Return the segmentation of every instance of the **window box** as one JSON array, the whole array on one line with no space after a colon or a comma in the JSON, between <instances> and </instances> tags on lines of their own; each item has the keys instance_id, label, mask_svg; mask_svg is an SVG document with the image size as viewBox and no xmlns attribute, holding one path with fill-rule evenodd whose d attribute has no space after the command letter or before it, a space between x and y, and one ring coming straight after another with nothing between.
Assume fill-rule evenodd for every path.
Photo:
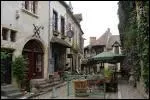
<instances>
[{"instance_id":1,"label":"window box","mask_svg":"<svg viewBox=\"0 0 150 100\"><path fill-rule=\"evenodd\" d=\"M58 36L60 33L57 31L53 31L53 35L56 36Z\"/></svg>"},{"instance_id":2,"label":"window box","mask_svg":"<svg viewBox=\"0 0 150 100\"><path fill-rule=\"evenodd\" d=\"M64 39L66 39L66 36L63 34L61 34L61 38Z\"/></svg>"},{"instance_id":3,"label":"window box","mask_svg":"<svg viewBox=\"0 0 150 100\"><path fill-rule=\"evenodd\" d=\"M36 17L34 18L39 18L39 16L31 12L30 11L23 8L22 7L22 11L26 13L31 16Z\"/></svg>"}]
</instances>

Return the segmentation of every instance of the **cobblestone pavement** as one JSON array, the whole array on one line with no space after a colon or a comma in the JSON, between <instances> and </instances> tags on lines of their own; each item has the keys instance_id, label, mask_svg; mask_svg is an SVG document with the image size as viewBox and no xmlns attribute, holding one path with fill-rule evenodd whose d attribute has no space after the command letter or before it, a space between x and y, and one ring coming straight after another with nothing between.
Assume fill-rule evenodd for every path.
<instances>
[{"instance_id":1,"label":"cobblestone pavement","mask_svg":"<svg viewBox=\"0 0 150 100\"><path fill-rule=\"evenodd\" d=\"M136 89L133 87L127 84L129 83L126 81L121 81L118 86L118 92L114 93L106 93L106 99L144 99L144 97L143 97L138 93L137 89ZM34 99L103 99L102 95L101 97L97 95L98 96L94 96L80 97L74 97L72 96L68 97L67 94L67 87L65 84L65 86L58 88L54 91L55 93L55 94L54 96L52 92L52 91L45 94L41 95L37 97L32 98ZM52 96L56 97L54 98L52 98Z\"/></svg>"},{"instance_id":2,"label":"cobblestone pavement","mask_svg":"<svg viewBox=\"0 0 150 100\"><path fill-rule=\"evenodd\" d=\"M140 94L137 90L137 89L132 86L130 86L126 80L121 80L121 82L119 82L118 89L119 90L118 93L118 98L121 99L119 98L124 99L143 99L145 98L141 95Z\"/></svg>"}]
</instances>

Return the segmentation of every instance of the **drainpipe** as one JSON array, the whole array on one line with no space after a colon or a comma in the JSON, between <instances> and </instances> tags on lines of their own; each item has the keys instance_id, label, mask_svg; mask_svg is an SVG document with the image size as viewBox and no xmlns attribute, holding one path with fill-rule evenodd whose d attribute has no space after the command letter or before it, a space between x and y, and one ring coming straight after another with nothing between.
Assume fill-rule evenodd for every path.
<instances>
[{"instance_id":1,"label":"drainpipe","mask_svg":"<svg viewBox=\"0 0 150 100\"><path fill-rule=\"evenodd\" d=\"M50 72L51 68L50 70L50 1L48 2L49 4L49 11L48 9L49 17L48 21L49 19L48 24L48 71L47 72L49 73L47 73L49 77Z\"/></svg>"}]
</instances>

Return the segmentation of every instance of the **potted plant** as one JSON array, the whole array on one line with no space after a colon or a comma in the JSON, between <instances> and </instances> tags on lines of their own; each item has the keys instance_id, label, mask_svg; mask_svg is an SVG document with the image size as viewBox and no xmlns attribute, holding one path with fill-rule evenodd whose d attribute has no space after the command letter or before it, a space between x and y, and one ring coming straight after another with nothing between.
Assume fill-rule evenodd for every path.
<instances>
[{"instance_id":1,"label":"potted plant","mask_svg":"<svg viewBox=\"0 0 150 100\"><path fill-rule=\"evenodd\" d=\"M23 88L23 84L27 82L25 82L25 78L27 67L27 61L22 57L24 56L18 56L18 58L17 56L13 62L12 61L13 74L16 79L16 81L18 85L18 86L21 90Z\"/></svg>"},{"instance_id":2,"label":"potted plant","mask_svg":"<svg viewBox=\"0 0 150 100\"><path fill-rule=\"evenodd\" d=\"M106 83L109 83L111 80L112 75L112 71L109 69L104 69L104 75Z\"/></svg>"},{"instance_id":3,"label":"potted plant","mask_svg":"<svg viewBox=\"0 0 150 100\"><path fill-rule=\"evenodd\" d=\"M4 81L5 76L4 78L5 70L5 66L3 62L5 62L5 61L9 56L10 55L5 52L2 52L1 50L1 83L5 82Z\"/></svg>"}]
</instances>

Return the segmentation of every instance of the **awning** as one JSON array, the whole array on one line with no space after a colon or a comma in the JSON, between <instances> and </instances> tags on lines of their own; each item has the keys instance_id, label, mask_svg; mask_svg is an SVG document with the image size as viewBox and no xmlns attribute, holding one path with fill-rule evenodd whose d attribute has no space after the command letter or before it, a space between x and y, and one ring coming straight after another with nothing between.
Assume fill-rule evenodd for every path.
<instances>
[{"instance_id":1,"label":"awning","mask_svg":"<svg viewBox=\"0 0 150 100\"><path fill-rule=\"evenodd\" d=\"M116 54L112 52L109 52L105 51L89 59L92 61L98 61L109 62L113 62L113 63L122 61L125 56L121 54Z\"/></svg>"},{"instance_id":2,"label":"awning","mask_svg":"<svg viewBox=\"0 0 150 100\"><path fill-rule=\"evenodd\" d=\"M65 41L56 37L52 37L51 42L52 43L57 43L62 45L68 48L71 48L71 45Z\"/></svg>"}]
</instances>

